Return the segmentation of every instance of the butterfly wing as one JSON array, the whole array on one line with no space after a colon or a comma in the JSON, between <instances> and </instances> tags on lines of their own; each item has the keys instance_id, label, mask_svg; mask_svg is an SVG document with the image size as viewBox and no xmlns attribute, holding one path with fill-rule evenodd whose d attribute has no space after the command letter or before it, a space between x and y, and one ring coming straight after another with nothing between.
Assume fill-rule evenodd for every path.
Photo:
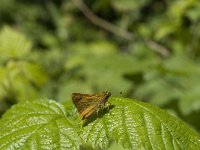
<instances>
[{"instance_id":1,"label":"butterfly wing","mask_svg":"<svg viewBox=\"0 0 200 150\"><path fill-rule=\"evenodd\" d=\"M90 112L97 107L99 97L98 94L87 94L73 93L72 96L73 103L74 103L79 113L83 116Z\"/></svg>"},{"instance_id":2,"label":"butterfly wing","mask_svg":"<svg viewBox=\"0 0 200 150\"><path fill-rule=\"evenodd\" d=\"M105 103L110 95L110 93L107 93L109 94L102 92L104 93L98 94L88 94L74 93L72 94L72 98L73 102L75 105L78 111L81 115L83 118L84 119L88 117L95 112L99 112L97 111L105 105Z\"/></svg>"}]
</instances>

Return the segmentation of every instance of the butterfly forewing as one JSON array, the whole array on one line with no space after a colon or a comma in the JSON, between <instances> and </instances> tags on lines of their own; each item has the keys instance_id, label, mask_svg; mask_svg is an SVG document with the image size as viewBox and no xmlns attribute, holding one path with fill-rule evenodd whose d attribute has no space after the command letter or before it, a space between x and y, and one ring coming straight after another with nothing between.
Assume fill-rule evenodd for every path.
<instances>
[{"instance_id":1,"label":"butterfly forewing","mask_svg":"<svg viewBox=\"0 0 200 150\"><path fill-rule=\"evenodd\" d=\"M95 96L96 94L91 95L87 94L73 93L72 98L73 102L75 105L79 113L80 113L90 106L94 105L94 107L97 102L95 99L96 98Z\"/></svg>"}]
</instances>

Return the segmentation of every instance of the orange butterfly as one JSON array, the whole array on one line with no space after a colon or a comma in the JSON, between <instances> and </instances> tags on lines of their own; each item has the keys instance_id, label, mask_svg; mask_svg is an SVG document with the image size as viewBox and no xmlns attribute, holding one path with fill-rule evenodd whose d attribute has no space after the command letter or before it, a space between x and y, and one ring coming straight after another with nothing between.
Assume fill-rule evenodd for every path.
<instances>
[{"instance_id":1,"label":"orange butterfly","mask_svg":"<svg viewBox=\"0 0 200 150\"><path fill-rule=\"evenodd\" d=\"M103 92L99 94L88 94L74 93L72 94L72 98L73 102L76 107L78 111L81 115L82 116L82 120L84 120L86 121L88 117L90 117L92 114L97 113L98 115L99 110L101 110L105 105L108 100L108 99L111 95L111 92Z\"/></svg>"}]
</instances>

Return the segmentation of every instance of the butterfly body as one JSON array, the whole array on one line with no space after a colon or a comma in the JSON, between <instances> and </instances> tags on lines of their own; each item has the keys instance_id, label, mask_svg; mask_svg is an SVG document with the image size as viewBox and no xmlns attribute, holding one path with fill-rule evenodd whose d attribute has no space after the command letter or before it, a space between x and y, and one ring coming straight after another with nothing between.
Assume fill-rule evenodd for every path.
<instances>
[{"instance_id":1,"label":"butterfly body","mask_svg":"<svg viewBox=\"0 0 200 150\"><path fill-rule=\"evenodd\" d=\"M81 115L82 116L82 120L85 120L90 116L95 113L97 113L98 115L99 110L103 108L108 100L108 99L111 95L111 93L109 92L103 92L99 94L88 94L74 93L72 94L72 98L73 102L76 107L78 111Z\"/></svg>"}]
</instances>

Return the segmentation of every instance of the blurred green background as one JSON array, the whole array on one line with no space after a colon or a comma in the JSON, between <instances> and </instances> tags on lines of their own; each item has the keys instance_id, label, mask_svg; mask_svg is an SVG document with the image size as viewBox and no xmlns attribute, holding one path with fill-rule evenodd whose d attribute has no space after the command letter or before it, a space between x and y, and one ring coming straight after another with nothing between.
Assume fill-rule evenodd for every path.
<instances>
[{"instance_id":1,"label":"blurred green background","mask_svg":"<svg viewBox=\"0 0 200 150\"><path fill-rule=\"evenodd\" d=\"M51 98L63 103L71 100L71 93L75 92L90 93L96 93L104 91L111 91L113 96L121 96L128 97L151 103L165 109L186 122L198 131L200 130L200 17L200 0L175 0L171 1L143 0L59 0L0 0L0 116L14 104L27 100L32 100L40 98Z\"/></svg>"}]
</instances>

